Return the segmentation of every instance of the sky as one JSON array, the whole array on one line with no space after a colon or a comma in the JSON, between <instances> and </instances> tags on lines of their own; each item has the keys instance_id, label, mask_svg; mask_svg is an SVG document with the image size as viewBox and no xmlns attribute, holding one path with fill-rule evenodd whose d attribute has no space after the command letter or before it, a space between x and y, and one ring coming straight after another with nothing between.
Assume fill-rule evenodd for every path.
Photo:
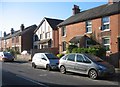
<instances>
[{"instance_id":1,"label":"sky","mask_svg":"<svg viewBox=\"0 0 120 87\"><path fill-rule=\"evenodd\" d=\"M5 30L8 34L10 32L11 28L14 28L14 30L18 30L20 29L20 25L23 24L27 27L35 24L37 25L41 22L44 17L54 18L56 19L60 19L64 20L71 16L72 16L72 11L73 5L78 5L80 7L81 11L88 10L88 9L96 7L107 3L107 0L80 0L82 1L76 0L69 0L65 2L65 0L61 1L63 0L59 1L59 0L56 2L53 0L48 2L48 0L43 2L43 0L42 1L34 0L35 1L31 0L27 1L26 2L21 0L21 1L18 0L17 2L13 0L1 0L0 5L0 30L3 33ZM1 36L1 32L0 32L0 36Z\"/></svg>"}]
</instances>

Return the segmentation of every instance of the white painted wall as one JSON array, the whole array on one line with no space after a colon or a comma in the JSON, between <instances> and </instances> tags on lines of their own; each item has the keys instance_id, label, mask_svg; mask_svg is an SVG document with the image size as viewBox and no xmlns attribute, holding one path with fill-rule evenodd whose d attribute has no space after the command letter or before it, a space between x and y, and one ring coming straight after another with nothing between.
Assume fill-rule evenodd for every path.
<instances>
[{"instance_id":1,"label":"white painted wall","mask_svg":"<svg viewBox=\"0 0 120 87\"><path fill-rule=\"evenodd\" d=\"M49 24L46 20L45 18L45 20L36 32L35 34L38 36L39 40L51 39L53 40L52 36L53 37L52 31L53 33L53 30ZM48 32L50 32L50 37L45 38L45 34ZM40 39L40 34L42 34L42 38ZM41 46L37 46L40 48L41 50ZM38 44L33 44L36 45Z\"/></svg>"}]
</instances>

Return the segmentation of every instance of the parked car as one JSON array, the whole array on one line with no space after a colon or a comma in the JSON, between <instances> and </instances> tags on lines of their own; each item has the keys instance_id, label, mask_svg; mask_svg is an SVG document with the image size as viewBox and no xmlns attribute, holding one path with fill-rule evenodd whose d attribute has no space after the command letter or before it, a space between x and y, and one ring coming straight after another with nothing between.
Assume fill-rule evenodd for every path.
<instances>
[{"instance_id":1,"label":"parked car","mask_svg":"<svg viewBox=\"0 0 120 87\"><path fill-rule=\"evenodd\" d=\"M65 74L67 71L76 73L85 74L89 76L90 78L95 79L98 77L109 75L114 75L115 71L115 69L113 65L111 65L108 63L104 61L98 57L93 55L87 54L73 53L69 53L71 54L68 54L62 57L59 61L59 68L61 73Z\"/></svg>"},{"instance_id":2,"label":"parked car","mask_svg":"<svg viewBox=\"0 0 120 87\"><path fill-rule=\"evenodd\" d=\"M37 53L33 56L32 61L32 67L37 68L37 67L42 68L44 68L48 70L54 69L58 69L59 60L54 54L50 53Z\"/></svg>"},{"instance_id":3,"label":"parked car","mask_svg":"<svg viewBox=\"0 0 120 87\"><path fill-rule=\"evenodd\" d=\"M10 52L0 52L0 60L4 62L7 61L14 61L14 57L15 58Z\"/></svg>"}]
</instances>

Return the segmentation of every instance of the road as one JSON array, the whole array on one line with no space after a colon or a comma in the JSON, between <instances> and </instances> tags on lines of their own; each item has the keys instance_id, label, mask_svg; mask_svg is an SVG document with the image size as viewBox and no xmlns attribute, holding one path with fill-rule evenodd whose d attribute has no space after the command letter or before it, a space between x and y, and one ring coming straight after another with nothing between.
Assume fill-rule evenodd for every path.
<instances>
[{"instance_id":1,"label":"road","mask_svg":"<svg viewBox=\"0 0 120 87\"><path fill-rule=\"evenodd\" d=\"M15 61L17 62L8 62L2 63L2 86L5 87L9 86L14 87L12 86L16 87L20 86L21 87L25 87L23 86L28 87L64 87L62 86L69 87L88 87L86 86L91 87L89 86L94 87L94 86L97 87L118 87L119 84L118 81L119 80L117 74L116 77L110 78L102 78L97 80L93 80L84 75L76 74L72 73L62 74L58 71L47 71L44 69L34 69L31 67L31 63L29 62L25 62L21 61L23 62Z\"/></svg>"}]
</instances>

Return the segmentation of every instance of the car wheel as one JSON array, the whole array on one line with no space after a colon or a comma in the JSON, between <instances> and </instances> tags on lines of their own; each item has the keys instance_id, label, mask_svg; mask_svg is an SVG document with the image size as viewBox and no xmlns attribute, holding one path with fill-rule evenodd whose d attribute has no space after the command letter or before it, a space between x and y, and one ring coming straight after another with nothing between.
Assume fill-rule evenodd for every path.
<instances>
[{"instance_id":1,"label":"car wheel","mask_svg":"<svg viewBox=\"0 0 120 87\"><path fill-rule=\"evenodd\" d=\"M36 68L36 67L35 63L32 63L32 67L35 68Z\"/></svg>"},{"instance_id":2,"label":"car wheel","mask_svg":"<svg viewBox=\"0 0 120 87\"><path fill-rule=\"evenodd\" d=\"M92 79L96 79L98 76L98 74L96 70L93 69L89 71L89 77Z\"/></svg>"},{"instance_id":3,"label":"car wheel","mask_svg":"<svg viewBox=\"0 0 120 87\"><path fill-rule=\"evenodd\" d=\"M46 70L50 71L51 69L50 65L46 65Z\"/></svg>"},{"instance_id":4,"label":"car wheel","mask_svg":"<svg viewBox=\"0 0 120 87\"><path fill-rule=\"evenodd\" d=\"M67 73L66 72L66 68L63 66L60 67L60 72L63 74Z\"/></svg>"}]
</instances>

